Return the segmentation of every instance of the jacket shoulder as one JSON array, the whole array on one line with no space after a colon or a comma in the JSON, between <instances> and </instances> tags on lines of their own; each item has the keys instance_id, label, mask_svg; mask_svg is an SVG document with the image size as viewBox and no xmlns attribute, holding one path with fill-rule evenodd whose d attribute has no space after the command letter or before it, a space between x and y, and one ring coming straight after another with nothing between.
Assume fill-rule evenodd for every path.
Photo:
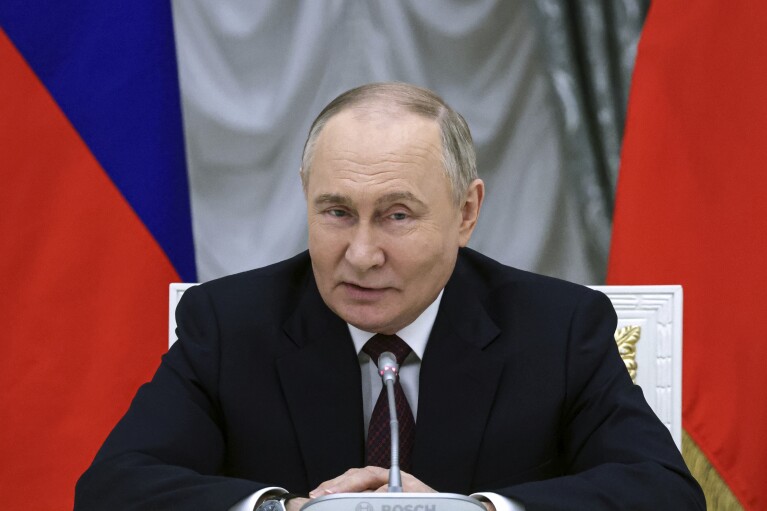
<instances>
[{"instance_id":1,"label":"jacket shoulder","mask_svg":"<svg viewBox=\"0 0 767 511\"><path fill-rule=\"evenodd\" d=\"M212 280L191 288L184 293L184 298L197 301L204 300L221 317L238 318L243 319L272 318L286 317L294 310L308 286L313 285L313 278L308 250L289 259L264 267L235 274Z\"/></svg>"},{"instance_id":2,"label":"jacket shoulder","mask_svg":"<svg viewBox=\"0 0 767 511\"><path fill-rule=\"evenodd\" d=\"M554 321L562 326L580 309L595 307L614 322L615 313L609 298L602 293L579 284L510 267L470 249L461 249L454 280L461 293L475 296L498 326L502 328L512 323L521 324L533 323L549 327Z\"/></svg>"},{"instance_id":3,"label":"jacket shoulder","mask_svg":"<svg viewBox=\"0 0 767 511\"><path fill-rule=\"evenodd\" d=\"M479 295L491 295L495 293L516 292L522 292L526 294L540 294L549 301L571 296L576 297L592 294L598 295L602 294L583 285L544 275L539 274L505 265L476 251L467 248L460 251L456 272L457 276L471 283Z\"/></svg>"}]
</instances>

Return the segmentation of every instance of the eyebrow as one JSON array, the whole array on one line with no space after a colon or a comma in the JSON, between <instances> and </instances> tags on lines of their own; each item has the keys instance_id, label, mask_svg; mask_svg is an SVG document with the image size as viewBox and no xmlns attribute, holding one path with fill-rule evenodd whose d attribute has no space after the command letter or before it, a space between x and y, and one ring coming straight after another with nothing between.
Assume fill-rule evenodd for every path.
<instances>
[{"instance_id":1,"label":"eyebrow","mask_svg":"<svg viewBox=\"0 0 767 511\"><path fill-rule=\"evenodd\" d=\"M378 206L404 200L414 202L420 205L424 206L424 202L410 192L406 191L400 192L393 192L378 198L374 203ZM343 195L331 193L322 193L313 201L315 205L328 204L336 204L349 207L353 205L353 201L350 197Z\"/></svg>"},{"instance_id":2,"label":"eyebrow","mask_svg":"<svg viewBox=\"0 0 767 511\"><path fill-rule=\"evenodd\" d=\"M420 205L424 206L425 204L418 198L410 192L405 191L403 192L393 192L385 195L381 197L376 200L376 205L380 206L381 205L404 200L414 202Z\"/></svg>"},{"instance_id":3,"label":"eyebrow","mask_svg":"<svg viewBox=\"0 0 767 511\"><path fill-rule=\"evenodd\" d=\"M352 200L347 196L340 195L340 194L325 193L318 196L314 201L314 205L327 204L337 204L347 206L352 206Z\"/></svg>"}]
</instances>

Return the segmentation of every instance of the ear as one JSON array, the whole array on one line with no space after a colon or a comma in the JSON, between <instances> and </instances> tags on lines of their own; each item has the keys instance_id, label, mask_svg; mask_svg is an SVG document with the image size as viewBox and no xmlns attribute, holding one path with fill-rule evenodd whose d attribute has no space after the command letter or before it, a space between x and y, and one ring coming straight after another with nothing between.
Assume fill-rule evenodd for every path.
<instances>
[{"instance_id":1,"label":"ear","mask_svg":"<svg viewBox=\"0 0 767 511\"><path fill-rule=\"evenodd\" d=\"M465 199L461 207L461 224L459 230L459 245L464 248L468 243L475 227L477 223L481 207L484 197L484 183L481 179L476 179L469 185Z\"/></svg>"},{"instance_id":2,"label":"ear","mask_svg":"<svg viewBox=\"0 0 767 511\"><path fill-rule=\"evenodd\" d=\"M308 176L305 175L303 171L303 167L300 166L298 172L305 198L306 199L308 199L307 188L307 180Z\"/></svg>"}]
</instances>

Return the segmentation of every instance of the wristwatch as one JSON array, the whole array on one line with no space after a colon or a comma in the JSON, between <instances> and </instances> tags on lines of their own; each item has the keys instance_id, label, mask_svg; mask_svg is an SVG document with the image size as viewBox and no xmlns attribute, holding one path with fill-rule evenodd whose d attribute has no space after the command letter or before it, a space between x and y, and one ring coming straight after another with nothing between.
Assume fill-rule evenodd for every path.
<instances>
[{"instance_id":1,"label":"wristwatch","mask_svg":"<svg viewBox=\"0 0 767 511\"><path fill-rule=\"evenodd\" d=\"M289 493L282 493L284 494L270 495L262 503L256 506L254 511L286 511L285 503L292 498L300 497L300 495Z\"/></svg>"}]
</instances>

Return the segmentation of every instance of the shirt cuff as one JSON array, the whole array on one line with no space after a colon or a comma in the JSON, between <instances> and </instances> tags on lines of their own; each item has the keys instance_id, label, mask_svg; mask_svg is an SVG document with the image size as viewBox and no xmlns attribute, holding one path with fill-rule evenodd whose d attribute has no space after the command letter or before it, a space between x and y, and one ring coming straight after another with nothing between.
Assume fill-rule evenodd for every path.
<instances>
[{"instance_id":1,"label":"shirt cuff","mask_svg":"<svg viewBox=\"0 0 767 511\"><path fill-rule=\"evenodd\" d=\"M287 490L279 487L267 487L256 492L247 497L228 509L228 511L253 511L260 498L269 493L274 493L278 494L287 493Z\"/></svg>"},{"instance_id":2,"label":"shirt cuff","mask_svg":"<svg viewBox=\"0 0 767 511\"><path fill-rule=\"evenodd\" d=\"M521 503L498 494L490 492L480 492L470 495L470 496L477 499L491 502L497 511L525 511L525 507Z\"/></svg>"}]
</instances>

